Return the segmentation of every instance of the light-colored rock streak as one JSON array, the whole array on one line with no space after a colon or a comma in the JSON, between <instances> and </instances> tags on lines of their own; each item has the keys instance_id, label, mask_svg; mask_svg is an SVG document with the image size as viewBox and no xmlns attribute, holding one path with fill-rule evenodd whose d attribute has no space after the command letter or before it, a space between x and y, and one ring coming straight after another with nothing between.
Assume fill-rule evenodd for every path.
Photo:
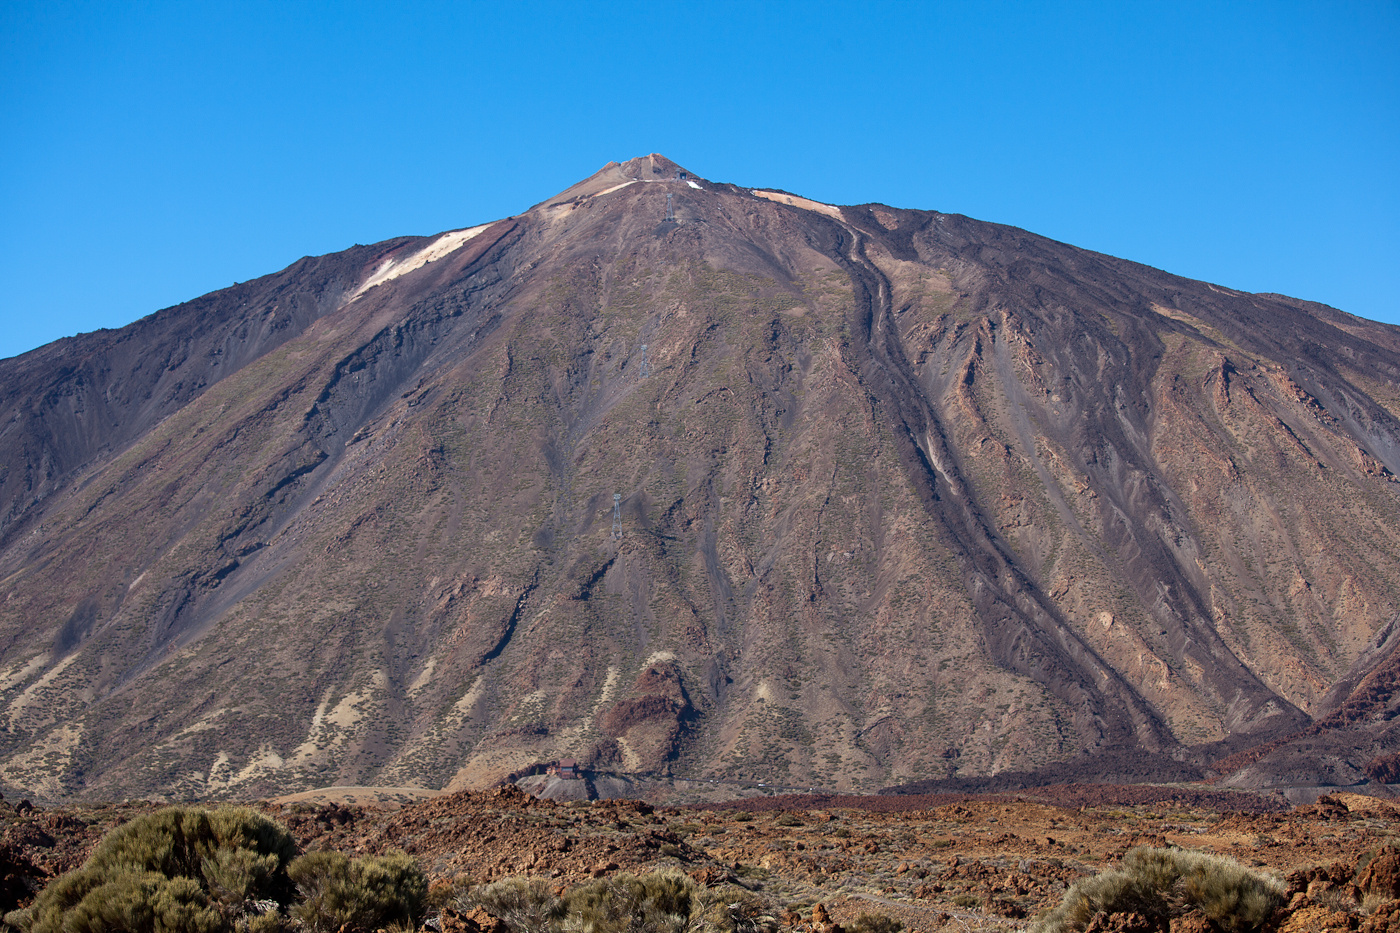
<instances>
[{"instance_id":1,"label":"light-colored rock streak","mask_svg":"<svg viewBox=\"0 0 1400 933\"><path fill-rule=\"evenodd\" d=\"M426 264L451 254L491 225L489 223L461 230L445 233L421 250L404 259L391 258L384 261L372 276L363 283L350 297L352 301L371 288L411 272Z\"/></svg>"},{"instance_id":2,"label":"light-colored rock streak","mask_svg":"<svg viewBox=\"0 0 1400 933\"><path fill-rule=\"evenodd\" d=\"M835 206L792 195L771 191L754 189L751 193L762 198L816 212L838 219L842 217L840 209Z\"/></svg>"},{"instance_id":3,"label":"light-colored rock streak","mask_svg":"<svg viewBox=\"0 0 1400 933\"><path fill-rule=\"evenodd\" d=\"M600 191L589 197L599 197L624 188L641 180L639 179L631 179Z\"/></svg>"}]
</instances>

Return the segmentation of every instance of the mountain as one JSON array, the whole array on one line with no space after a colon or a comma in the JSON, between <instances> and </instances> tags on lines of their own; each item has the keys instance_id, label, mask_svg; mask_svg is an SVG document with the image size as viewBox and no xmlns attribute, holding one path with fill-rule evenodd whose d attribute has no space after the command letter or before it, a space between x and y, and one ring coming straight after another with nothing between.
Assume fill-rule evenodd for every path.
<instances>
[{"instance_id":1,"label":"mountain","mask_svg":"<svg viewBox=\"0 0 1400 933\"><path fill-rule=\"evenodd\" d=\"M836 208L783 192L709 182L656 155L614 164L518 216L429 237L405 237L312 259L112 330L72 337L0 363L0 782L49 798L262 796L339 783L477 788L532 762L572 756L597 769L860 790L909 781L1025 773L1136 776L1217 774L1241 784L1352 782L1381 774L1400 742L1389 726L1388 671L1400 670L1400 329L1285 296L1242 293L957 215L870 205Z\"/></svg>"}]
</instances>

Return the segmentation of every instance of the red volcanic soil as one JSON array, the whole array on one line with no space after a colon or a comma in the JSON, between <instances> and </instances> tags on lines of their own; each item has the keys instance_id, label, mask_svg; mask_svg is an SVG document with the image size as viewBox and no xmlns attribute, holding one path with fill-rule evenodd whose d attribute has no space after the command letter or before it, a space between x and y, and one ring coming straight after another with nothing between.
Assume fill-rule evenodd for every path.
<instances>
[{"instance_id":1,"label":"red volcanic soil","mask_svg":"<svg viewBox=\"0 0 1400 933\"><path fill-rule=\"evenodd\" d=\"M1149 805L1167 803L1183 807L1223 811L1258 813L1287 811L1291 806L1279 796L1211 790L1197 787L1166 787L1147 785L1060 784L1002 794L943 793L887 795L801 795L791 794L751 798L713 805L712 809L732 809L753 812L833 808L892 813L925 810L974 799L992 802L1018 802L1031 801L1069 808Z\"/></svg>"},{"instance_id":2,"label":"red volcanic soil","mask_svg":"<svg viewBox=\"0 0 1400 933\"><path fill-rule=\"evenodd\" d=\"M1276 930L1297 930L1291 923L1341 924L1338 928L1378 931L1400 913L1400 853L1389 846L1400 806L1351 794L1323 798L1313 804L1283 810L1277 798L1193 788L1064 785L1036 790L1035 795L791 796L754 799L705 808L670 808L633 801L559 803L529 797L513 787L443 796L397 808L265 803L256 805L288 826L302 848L362 854L400 849L416 857L435 883L457 885L523 875L543 876L563 886L616 872L678 867L703 884L738 884L769 900L788 928L821 929L812 912L819 903L828 927L870 912L888 914L915 931L965 926L972 921L1014 926L1057 904L1070 884L1114 865L1133 846L1178 846L1215 852L1289 878L1290 906L1275 918ZM6 910L22 904L57 873L79 865L103 832L154 807L151 803L57 809L4 806L0 813L0 887Z\"/></svg>"}]
</instances>

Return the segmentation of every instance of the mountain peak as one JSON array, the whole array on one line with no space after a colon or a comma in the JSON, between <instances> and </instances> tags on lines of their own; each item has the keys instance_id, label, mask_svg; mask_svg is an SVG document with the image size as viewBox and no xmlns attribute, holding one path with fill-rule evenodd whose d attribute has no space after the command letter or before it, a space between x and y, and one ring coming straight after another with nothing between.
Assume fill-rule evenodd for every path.
<instances>
[{"instance_id":1,"label":"mountain peak","mask_svg":"<svg viewBox=\"0 0 1400 933\"><path fill-rule=\"evenodd\" d=\"M653 153L645 156L632 159L620 165L622 169L628 176L646 180L659 180L667 178L675 178L677 174L690 174L682 167L659 153Z\"/></svg>"},{"instance_id":2,"label":"mountain peak","mask_svg":"<svg viewBox=\"0 0 1400 933\"><path fill-rule=\"evenodd\" d=\"M621 163L610 161L592 175L580 181L552 197L536 205L532 209L551 206L601 194L638 182L685 181L696 177L684 168L661 154L654 153L634 158Z\"/></svg>"}]
</instances>

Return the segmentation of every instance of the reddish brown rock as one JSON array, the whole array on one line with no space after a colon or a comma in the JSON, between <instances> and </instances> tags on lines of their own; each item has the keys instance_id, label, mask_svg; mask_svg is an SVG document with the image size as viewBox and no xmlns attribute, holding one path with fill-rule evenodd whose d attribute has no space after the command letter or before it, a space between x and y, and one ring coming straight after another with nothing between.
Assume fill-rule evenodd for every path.
<instances>
[{"instance_id":1,"label":"reddish brown rock","mask_svg":"<svg viewBox=\"0 0 1400 933\"><path fill-rule=\"evenodd\" d=\"M1370 915L1359 926L1360 933L1400 933L1400 900L1389 900L1374 907Z\"/></svg>"},{"instance_id":2,"label":"reddish brown rock","mask_svg":"<svg viewBox=\"0 0 1400 933\"><path fill-rule=\"evenodd\" d=\"M1400 753L1375 757L1365 767L1366 774L1374 781L1387 784L1400 783Z\"/></svg>"},{"instance_id":3,"label":"reddish brown rock","mask_svg":"<svg viewBox=\"0 0 1400 933\"><path fill-rule=\"evenodd\" d=\"M1111 913L1100 911L1091 918L1085 928L1084 933L1162 933L1165 927L1164 921L1154 919L1137 912Z\"/></svg>"},{"instance_id":4,"label":"reddish brown rock","mask_svg":"<svg viewBox=\"0 0 1400 933\"><path fill-rule=\"evenodd\" d=\"M733 873L712 865L705 865L690 872L690 877L698 883L706 887L712 887L722 884L733 883L736 879Z\"/></svg>"},{"instance_id":5,"label":"reddish brown rock","mask_svg":"<svg viewBox=\"0 0 1400 933\"><path fill-rule=\"evenodd\" d=\"M1347 914L1322 906L1311 906L1286 916L1276 933L1342 933L1356 929L1356 924Z\"/></svg>"},{"instance_id":6,"label":"reddish brown rock","mask_svg":"<svg viewBox=\"0 0 1400 933\"><path fill-rule=\"evenodd\" d=\"M1373 895L1383 897L1387 899L1400 898L1400 851L1393 847L1387 846L1373 858L1357 882L1358 886L1365 895Z\"/></svg>"},{"instance_id":7,"label":"reddish brown rock","mask_svg":"<svg viewBox=\"0 0 1400 933\"><path fill-rule=\"evenodd\" d=\"M1203 913L1197 910L1193 910L1179 916L1171 918L1169 925L1169 933L1221 933L1220 927Z\"/></svg>"},{"instance_id":8,"label":"reddish brown rock","mask_svg":"<svg viewBox=\"0 0 1400 933\"><path fill-rule=\"evenodd\" d=\"M440 918L442 933L509 933L509 929L503 921L479 906L466 911L457 911L450 908L443 908Z\"/></svg>"}]
</instances>

